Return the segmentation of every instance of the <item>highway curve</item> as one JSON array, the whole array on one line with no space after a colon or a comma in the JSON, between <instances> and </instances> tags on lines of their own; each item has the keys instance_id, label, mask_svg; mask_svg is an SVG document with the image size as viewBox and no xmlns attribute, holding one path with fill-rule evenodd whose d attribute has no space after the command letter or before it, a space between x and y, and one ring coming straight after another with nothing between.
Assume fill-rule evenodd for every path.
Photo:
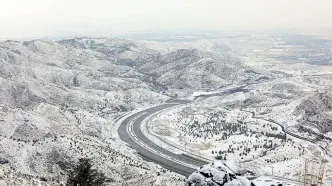
<instances>
[{"instance_id":1,"label":"highway curve","mask_svg":"<svg viewBox=\"0 0 332 186\"><path fill-rule=\"evenodd\" d=\"M176 154L168 150L161 147L154 143L145 136L140 129L143 120L147 117L161 110L175 106L179 104L184 104L189 102L187 101L181 101L179 100L172 103L168 103L154 107L135 113L124 119L121 123L119 127L118 132L120 139L124 141L138 152L144 158L159 164L165 168L178 173L182 175L187 176L196 171L199 167L208 163L208 162L194 158L189 157L182 154Z\"/></svg>"},{"instance_id":2,"label":"highway curve","mask_svg":"<svg viewBox=\"0 0 332 186\"><path fill-rule=\"evenodd\" d=\"M161 147L154 143L150 140L142 133L141 128L142 121L149 116L162 110L176 106L182 104L190 103L192 101L180 100L174 100L170 102L150 108L141 111L130 115L123 120L120 124L118 131L119 137L130 146L136 150L143 158L161 165L165 168L178 173L184 176L188 176L197 170L201 166L210 163L201 159L181 154L177 154ZM243 88L247 86L245 86L228 89L217 94L227 94L237 92L248 91ZM274 178L279 179L286 181L292 181L298 182L298 181L285 178L277 177L273 176ZM284 130L284 126L280 125L286 133L294 137L298 137L286 130ZM196 99L200 97L206 97L215 96L215 94L207 95L197 96ZM255 114L253 113L252 117L255 118ZM261 117L256 119L262 119ZM308 141L308 139L302 139Z\"/></svg>"},{"instance_id":3,"label":"highway curve","mask_svg":"<svg viewBox=\"0 0 332 186\"><path fill-rule=\"evenodd\" d=\"M194 172L203 165L210 163L210 162L197 158L181 154L177 154L161 147L154 143L145 136L140 129L142 121L147 117L155 113L168 108L181 104L186 104L192 102L187 100L174 100L167 103L147 109L141 111L133 114L125 118L121 123L119 127L118 132L120 139L124 141L133 148L144 158L159 164L163 167L178 173L182 175L187 176ZM223 94L229 94L237 92L244 92L248 90L244 88L249 85L249 84L238 87L235 87L223 90L217 93L206 95L200 95L194 98L197 99L200 97L206 98Z\"/></svg>"}]
</instances>

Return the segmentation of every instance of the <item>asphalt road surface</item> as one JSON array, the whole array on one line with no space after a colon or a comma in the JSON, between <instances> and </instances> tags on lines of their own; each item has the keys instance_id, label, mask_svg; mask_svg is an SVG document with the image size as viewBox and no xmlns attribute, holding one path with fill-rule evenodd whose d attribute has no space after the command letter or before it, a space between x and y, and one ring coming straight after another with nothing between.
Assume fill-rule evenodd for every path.
<instances>
[{"instance_id":1,"label":"asphalt road surface","mask_svg":"<svg viewBox=\"0 0 332 186\"><path fill-rule=\"evenodd\" d=\"M196 171L199 167L208 163L208 162L199 159L186 156L182 154L177 154L170 151L161 147L154 143L145 136L140 129L141 124L144 119L149 116L161 110L175 106L179 104L185 104L189 102L187 101L175 100L168 103L151 108L147 109L131 115L122 121L118 130L119 137L138 152L143 158L154 162L159 164L165 168L178 173L182 175L187 176Z\"/></svg>"}]
</instances>

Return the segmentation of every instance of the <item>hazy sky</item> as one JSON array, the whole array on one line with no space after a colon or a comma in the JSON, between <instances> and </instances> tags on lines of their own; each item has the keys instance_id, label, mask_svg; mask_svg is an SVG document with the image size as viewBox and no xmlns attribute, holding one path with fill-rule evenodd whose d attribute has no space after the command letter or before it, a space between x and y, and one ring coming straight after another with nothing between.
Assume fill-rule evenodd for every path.
<instances>
[{"instance_id":1,"label":"hazy sky","mask_svg":"<svg viewBox=\"0 0 332 186\"><path fill-rule=\"evenodd\" d=\"M210 29L208 30L239 29L266 29L303 28L332 28L332 0L0 0L0 38L46 37L47 36L63 36L68 35L72 36L95 35L103 35L121 33L163 31L169 31L173 30L180 31Z\"/></svg>"}]
</instances>

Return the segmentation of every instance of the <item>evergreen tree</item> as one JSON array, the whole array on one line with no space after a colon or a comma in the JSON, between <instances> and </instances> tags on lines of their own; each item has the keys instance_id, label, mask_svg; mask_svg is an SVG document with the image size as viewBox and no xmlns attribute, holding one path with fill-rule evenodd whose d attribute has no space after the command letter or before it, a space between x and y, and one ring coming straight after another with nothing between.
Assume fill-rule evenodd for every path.
<instances>
[{"instance_id":1,"label":"evergreen tree","mask_svg":"<svg viewBox=\"0 0 332 186\"><path fill-rule=\"evenodd\" d=\"M99 172L95 169L92 169L92 167L91 160L86 158L80 158L78 164L70 174L67 181L66 186L103 186L106 178L104 174Z\"/></svg>"}]
</instances>

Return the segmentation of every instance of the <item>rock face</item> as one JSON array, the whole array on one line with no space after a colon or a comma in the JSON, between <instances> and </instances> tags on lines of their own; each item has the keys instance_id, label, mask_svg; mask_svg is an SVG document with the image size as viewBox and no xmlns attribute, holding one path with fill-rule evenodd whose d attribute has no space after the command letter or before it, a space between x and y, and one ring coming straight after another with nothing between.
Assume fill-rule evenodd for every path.
<instances>
[{"instance_id":1,"label":"rock face","mask_svg":"<svg viewBox=\"0 0 332 186\"><path fill-rule=\"evenodd\" d=\"M197 171L188 177L186 184L186 186L248 186L250 185L250 181L243 177L239 176L237 176L235 172L226 166L227 164L224 163L216 160L216 161L202 167Z\"/></svg>"}]
</instances>

